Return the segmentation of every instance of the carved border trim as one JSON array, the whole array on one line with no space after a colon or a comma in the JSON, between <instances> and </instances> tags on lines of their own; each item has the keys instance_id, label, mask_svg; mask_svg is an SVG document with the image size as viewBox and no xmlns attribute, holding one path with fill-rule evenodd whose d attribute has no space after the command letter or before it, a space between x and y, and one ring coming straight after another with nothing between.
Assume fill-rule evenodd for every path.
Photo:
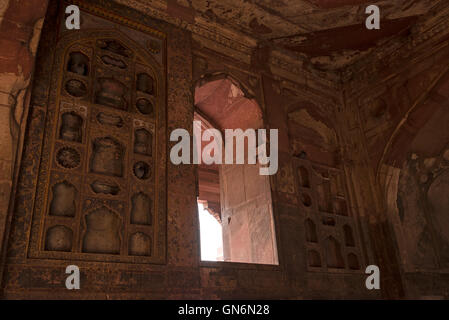
<instances>
[{"instance_id":1,"label":"carved border trim","mask_svg":"<svg viewBox=\"0 0 449 320\"><path fill-rule=\"evenodd\" d=\"M127 26L153 35L163 39L167 38L165 34L157 30L142 24L116 14L112 12L108 11L103 8L87 2L83 0L71 0L70 2L91 13L104 18L108 20L122 24Z\"/></svg>"}]
</instances>

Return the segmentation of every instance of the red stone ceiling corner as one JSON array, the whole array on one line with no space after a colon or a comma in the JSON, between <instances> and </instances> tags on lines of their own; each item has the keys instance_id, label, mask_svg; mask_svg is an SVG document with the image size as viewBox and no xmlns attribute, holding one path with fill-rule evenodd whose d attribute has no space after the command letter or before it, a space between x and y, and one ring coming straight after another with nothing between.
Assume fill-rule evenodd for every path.
<instances>
[{"instance_id":1,"label":"red stone ceiling corner","mask_svg":"<svg viewBox=\"0 0 449 320\"><path fill-rule=\"evenodd\" d=\"M351 63L392 37L406 37L419 19L429 13L431 9L440 4L444 4L448 0L282 0L150 0L114 0L125 5L132 6L141 11L145 7L159 10L173 19L180 19L186 22L201 25L206 29L213 30L223 34L223 30L229 30L228 37L232 34L248 39L254 39L255 43L269 43L275 48L289 52L294 56L301 56L319 69L339 69ZM366 15L365 8L372 4L378 5L381 10L381 30L367 30L365 26Z\"/></svg>"}]
</instances>

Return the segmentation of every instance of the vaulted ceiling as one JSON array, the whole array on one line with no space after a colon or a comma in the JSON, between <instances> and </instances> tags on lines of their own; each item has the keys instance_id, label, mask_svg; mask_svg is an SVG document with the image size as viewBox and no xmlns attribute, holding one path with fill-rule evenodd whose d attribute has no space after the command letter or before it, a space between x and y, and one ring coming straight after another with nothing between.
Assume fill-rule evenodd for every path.
<instances>
[{"instance_id":1,"label":"vaulted ceiling","mask_svg":"<svg viewBox=\"0 0 449 320\"><path fill-rule=\"evenodd\" d=\"M142 4L165 9L171 15L190 22L195 22L199 19L216 23L228 29L248 36L259 42L268 42L291 52L305 55L315 66L327 69L336 69L350 62L388 38L407 34L419 18L426 14L436 5L447 0L386 0L382 1L370 0L134 0ZM381 10L381 30L366 30L365 21L368 15L364 11L369 4L377 4Z\"/></svg>"}]
</instances>

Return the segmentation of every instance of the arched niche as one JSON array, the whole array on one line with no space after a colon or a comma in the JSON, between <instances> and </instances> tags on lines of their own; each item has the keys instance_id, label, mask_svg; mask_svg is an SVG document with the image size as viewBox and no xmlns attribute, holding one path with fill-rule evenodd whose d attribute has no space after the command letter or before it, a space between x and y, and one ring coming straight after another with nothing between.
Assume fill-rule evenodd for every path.
<instances>
[{"instance_id":1,"label":"arched niche","mask_svg":"<svg viewBox=\"0 0 449 320\"><path fill-rule=\"evenodd\" d=\"M50 251L56 251L69 252L72 250L73 238L73 233L71 229L65 226L61 225L57 225L49 228L46 233L45 250Z\"/></svg>"},{"instance_id":2,"label":"arched niche","mask_svg":"<svg viewBox=\"0 0 449 320\"><path fill-rule=\"evenodd\" d=\"M63 181L54 185L52 188L52 199L50 205L49 215L54 216L59 216L74 217L76 213L76 201L77 191L76 187L67 181Z\"/></svg>"},{"instance_id":3,"label":"arched niche","mask_svg":"<svg viewBox=\"0 0 449 320\"><path fill-rule=\"evenodd\" d=\"M151 254L151 238L147 235L146 234L141 232L138 232L131 235L129 241L129 255L138 256L150 256Z\"/></svg>"},{"instance_id":4,"label":"arched niche","mask_svg":"<svg viewBox=\"0 0 449 320\"><path fill-rule=\"evenodd\" d=\"M350 226L346 225L344 225L343 228L344 237L345 241L345 245L348 247L355 247L355 242L352 229Z\"/></svg>"},{"instance_id":5,"label":"arched niche","mask_svg":"<svg viewBox=\"0 0 449 320\"><path fill-rule=\"evenodd\" d=\"M120 235L122 227L121 220L117 214L108 208L103 206L88 213L85 217L85 224L86 228L83 240L82 251L86 253L116 254L120 254L121 241L121 237Z\"/></svg>"},{"instance_id":6,"label":"arched niche","mask_svg":"<svg viewBox=\"0 0 449 320\"><path fill-rule=\"evenodd\" d=\"M310 181L309 172L304 166L300 166L298 169L299 178L300 182L300 186L306 188L310 188Z\"/></svg>"},{"instance_id":7,"label":"arched niche","mask_svg":"<svg viewBox=\"0 0 449 320\"><path fill-rule=\"evenodd\" d=\"M338 268L340 269L345 267L345 265L341 249L341 246L339 242L333 236L329 236L325 241L326 255L326 259L328 268Z\"/></svg>"},{"instance_id":8,"label":"arched niche","mask_svg":"<svg viewBox=\"0 0 449 320\"><path fill-rule=\"evenodd\" d=\"M315 250L308 250L307 255L307 259L309 267L322 267L321 258L319 252Z\"/></svg>"},{"instance_id":9,"label":"arched niche","mask_svg":"<svg viewBox=\"0 0 449 320\"><path fill-rule=\"evenodd\" d=\"M318 239L316 227L315 223L310 219L309 218L305 220L306 239L307 242L311 242L316 243L318 242Z\"/></svg>"},{"instance_id":10,"label":"arched niche","mask_svg":"<svg viewBox=\"0 0 449 320\"><path fill-rule=\"evenodd\" d=\"M348 265L349 269L354 270L359 270L360 268L360 266L357 255L353 253L349 253L347 259L348 257Z\"/></svg>"},{"instance_id":11,"label":"arched niche","mask_svg":"<svg viewBox=\"0 0 449 320\"><path fill-rule=\"evenodd\" d=\"M73 51L69 54L69 58L67 66L67 71L76 74L80 76L88 76L90 71L90 58L83 53L78 51Z\"/></svg>"}]
</instances>

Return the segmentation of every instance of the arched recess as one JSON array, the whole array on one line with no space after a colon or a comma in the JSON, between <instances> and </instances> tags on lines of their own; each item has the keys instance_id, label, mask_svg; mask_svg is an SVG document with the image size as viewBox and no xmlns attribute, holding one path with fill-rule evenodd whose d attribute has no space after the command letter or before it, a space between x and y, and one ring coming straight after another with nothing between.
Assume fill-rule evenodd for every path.
<instances>
[{"instance_id":1,"label":"arched recess","mask_svg":"<svg viewBox=\"0 0 449 320\"><path fill-rule=\"evenodd\" d=\"M89 260L128 263L164 263L166 258L165 249L166 217L166 110L165 65L160 63L152 54L119 30L87 29L82 31L63 33L54 47L47 47L40 53L46 62L46 74L40 71L35 79L29 125L24 142L24 154L31 153L41 162L23 160L21 172L35 172L40 181L29 192L39 205L33 206L28 203L16 203L15 215L25 215L32 218L31 229L20 232L34 234L29 241L30 255L36 258L49 258L49 253L40 245L44 236L42 225L54 224L54 205L48 204L47 193L56 181L68 180L80 193L76 200L75 212L66 217L73 227L73 251L52 253L53 257L63 260ZM151 200L145 210L152 213L150 222L146 220L138 226L138 231L146 234L151 240L151 254L136 257L130 255L130 235L136 233L137 227L130 217L132 208L128 205L136 194L146 192ZM102 203L107 203L117 220L105 211L89 215L89 220L83 228L83 218ZM96 235L102 238L105 233L115 240L113 247L97 247ZM14 228L10 243L15 252L22 252L20 234ZM30 188L22 179L18 186L19 193ZM144 137L142 146L142 129L149 133ZM120 234L120 241L116 241L116 234Z\"/></svg>"},{"instance_id":2,"label":"arched recess","mask_svg":"<svg viewBox=\"0 0 449 320\"><path fill-rule=\"evenodd\" d=\"M316 102L304 98L289 105L285 108L290 150L296 181L297 199L305 219L305 245L307 250L318 251L328 267L315 264L308 264L312 268L320 267L329 272L338 272L338 269L345 269L349 272L357 272L353 265L345 264L343 259L350 253L356 257L363 265L364 260L362 254L365 247L359 247L363 242L357 240L359 236L358 221L358 215L352 212L345 171L340 156L339 138L331 114L331 110ZM344 227L349 225L354 226L351 230L351 240L346 239L347 233ZM312 228L311 221L320 221ZM314 237L311 236L311 230L314 230Z\"/></svg>"},{"instance_id":3,"label":"arched recess","mask_svg":"<svg viewBox=\"0 0 449 320\"><path fill-rule=\"evenodd\" d=\"M245 138L245 164L235 164L236 150L234 146L234 164L224 163L224 151L222 164L199 165L199 201L211 203L216 203L212 198L217 199L217 189L219 194L220 220L222 224L223 236L223 253L224 261L266 264L277 264L278 260L276 244L276 237L273 214L270 181L269 176L259 175L259 164L249 164L247 151L249 144ZM250 91L233 77L224 73L208 74L196 82L194 90L195 112L195 120L202 121L201 129L217 129L223 142L222 151L231 140L226 141L225 129L253 129L257 139L257 129L265 128L262 108ZM208 144L208 140L201 143L201 153ZM216 190L214 195L207 195L207 190ZM215 139L211 139L212 143L216 143ZM262 142L256 141L256 146ZM208 175L209 180L204 179ZM211 178L214 173L215 179Z\"/></svg>"},{"instance_id":4,"label":"arched recess","mask_svg":"<svg viewBox=\"0 0 449 320\"><path fill-rule=\"evenodd\" d=\"M449 204L446 196L449 192L449 94L449 72L445 72L419 102L411 107L404 118L395 129L384 150L382 158L378 168L377 177L389 219L392 223L398 244L401 264L403 269L407 272L425 271L429 272L449 268L449 215Z\"/></svg>"}]
</instances>

